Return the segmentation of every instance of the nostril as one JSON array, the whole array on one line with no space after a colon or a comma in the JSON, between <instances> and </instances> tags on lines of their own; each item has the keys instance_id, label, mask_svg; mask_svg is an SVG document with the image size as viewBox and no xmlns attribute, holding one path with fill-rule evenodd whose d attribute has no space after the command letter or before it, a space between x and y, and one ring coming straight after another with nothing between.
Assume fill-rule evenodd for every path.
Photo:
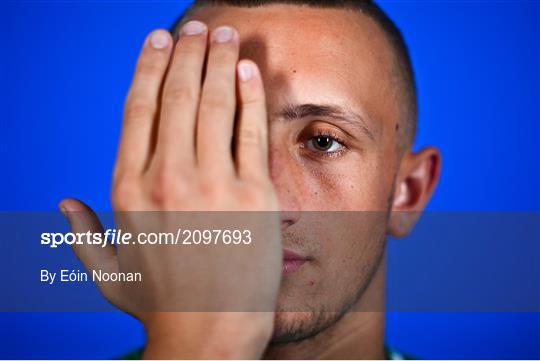
<instances>
[{"instance_id":1,"label":"nostril","mask_svg":"<svg viewBox=\"0 0 540 361\"><path fill-rule=\"evenodd\" d=\"M300 212L296 211L281 211L280 214L281 226L281 230L284 231L289 227L293 225L299 221L300 217Z\"/></svg>"},{"instance_id":2,"label":"nostril","mask_svg":"<svg viewBox=\"0 0 540 361\"><path fill-rule=\"evenodd\" d=\"M286 230L289 227L294 224L294 222L289 220L285 220L287 221L281 221L281 230L282 232Z\"/></svg>"}]
</instances>

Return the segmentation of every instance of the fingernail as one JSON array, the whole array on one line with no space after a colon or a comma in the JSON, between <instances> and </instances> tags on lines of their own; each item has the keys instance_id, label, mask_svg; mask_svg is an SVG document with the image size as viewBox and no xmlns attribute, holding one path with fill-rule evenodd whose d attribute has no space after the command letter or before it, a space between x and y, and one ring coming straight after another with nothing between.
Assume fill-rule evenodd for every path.
<instances>
[{"instance_id":1,"label":"fingernail","mask_svg":"<svg viewBox=\"0 0 540 361\"><path fill-rule=\"evenodd\" d=\"M222 26L214 30L213 35L213 40L218 43L224 43L232 40L233 36L233 29L230 27L226 26Z\"/></svg>"},{"instance_id":2,"label":"fingernail","mask_svg":"<svg viewBox=\"0 0 540 361\"><path fill-rule=\"evenodd\" d=\"M201 22L197 21L188 21L182 28L182 34L187 35L198 35L203 34L206 30L206 25Z\"/></svg>"},{"instance_id":3,"label":"fingernail","mask_svg":"<svg viewBox=\"0 0 540 361\"><path fill-rule=\"evenodd\" d=\"M156 49L162 49L167 47L169 42L169 37L164 33L166 32L158 30L153 33L150 38L150 42L152 47Z\"/></svg>"},{"instance_id":4,"label":"fingernail","mask_svg":"<svg viewBox=\"0 0 540 361\"><path fill-rule=\"evenodd\" d=\"M67 217L67 210L63 205L59 205L59 209L64 216Z\"/></svg>"},{"instance_id":5,"label":"fingernail","mask_svg":"<svg viewBox=\"0 0 540 361\"><path fill-rule=\"evenodd\" d=\"M246 62L243 62L238 65L238 72L240 80L245 81L243 82L247 81L252 78L253 72L253 68L251 64Z\"/></svg>"}]
</instances>

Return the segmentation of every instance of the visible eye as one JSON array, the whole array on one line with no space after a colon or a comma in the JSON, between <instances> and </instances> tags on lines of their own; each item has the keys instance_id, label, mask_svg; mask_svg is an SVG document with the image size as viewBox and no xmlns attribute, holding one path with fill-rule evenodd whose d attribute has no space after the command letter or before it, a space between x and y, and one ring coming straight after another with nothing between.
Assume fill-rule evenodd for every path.
<instances>
[{"instance_id":1,"label":"visible eye","mask_svg":"<svg viewBox=\"0 0 540 361\"><path fill-rule=\"evenodd\" d=\"M311 138L307 141L307 148L312 151L328 153L333 153L338 152L344 148L344 145L339 142L335 137L329 135L321 134L315 136Z\"/></svg>"}]
</instances>

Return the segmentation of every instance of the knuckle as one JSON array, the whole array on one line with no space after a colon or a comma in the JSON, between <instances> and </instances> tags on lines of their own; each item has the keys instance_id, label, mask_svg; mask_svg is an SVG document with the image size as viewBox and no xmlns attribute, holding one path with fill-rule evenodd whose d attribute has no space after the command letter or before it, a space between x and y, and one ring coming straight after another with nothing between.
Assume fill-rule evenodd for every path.
<instances>
[{"instance_id":1,"label":"knuckle","mask_svg":"<svg viewBox=\"0 0 540 361\"><path fill-rule=\"evenodd\" d=\"M203 177L199 183L199 190L204 200L205 205L210 208L215 207L222 202L225 198L230 196L229 184L226 180L222 179L220 181L216 181L219 177L210 176L206 176L208 177Z\"/></svg>"},{"instance_id":2,"label":"knuckle","mask_svg":"<svg viewBox=\"0 0 540 361\"><path fill-rule=\"evenodd\" d=\"M174 187L173 188L174 180L174 175L170 168L166 166L162 166L155 174L152 185L154 189L161 189L167 192L171 191Z\"/></svg>"},{"instance_id":3,"label":"knuckle","mask_svg":"<svg viewBox=\"0 0 540 361\"><path fill-rule=\"evenodd\" d=\"M261 133L256 127L250 126L245 126L241 128L241 129L238 136L241 143L248 144L259 144L261 141Z\"/></svg>"},{"instance_id":4,"label":"knuckle","mask_svg":"<svg viewBox=\"0 0 540 361\"><path fill-rule=\"evenodd\" d=\"M248 94L242 97L242 105L244 108L253 109L257 109L259 108L264 109L265 104L264 100L253 94Z\"/></svg>"},{"instance_id":5,"label":"knuckle","mask_svg":"<svg viewBox=\"0 0 540 361\"><path fill-rule=\"evenodd\" d=\"M150 103L137 99L128 99L125 106L124 111L124 119L130 120L133 119L137 119L151 117L154 115L155 109Z\"/></svg>"},{"instance_id":6,"label":"knuckle","mask_svg":"<svg viewBox=\"0 0 540 361\"><path fill-rule=\"evenodd\" d=\"M241 100L242 106L250 110L261 109L265 109L265 99L262 97L254 93L248 93L244 92L241 98Z\"/></svg>"},{"instance_id":7,"label":"knuckle","mask_svg":"<svg viewBox=\"0 0 540 361\"><path fill-rule=\"evenodd\" d=\"M198 98L198 93L196 90L186 86L172 86L165 90L163 102L166 107L171 105L192 103L196 102Z\"/></svg>"},{"instance_id":8,"label":"knuckle","mask_svg":"<svg viewBox=\"0 0 540 361\"><path fill-rule=\"evenodd\" d=\"M186 198L189 193L189 182L187 179L180 177L178 172L174 170L170 167L162 166L155 174L150 187L149 195L153 203L164 208L171 209L177 207L183 203L182 200Z\"/></svg>"},{"instance_id":9,"label":"knuckle","mask_svg":"<svg viewBox=\"0 0 540 361\"><path fill-rule=\"evenodd\" d=\"M168 198L169 192L165 189L156 184L151 188L150 193L150 197L152 202L160 206L168 205L169 200Z\"/></svg>"},{"instance_id":10,"label":"knuckle","mask_svg":"<svg viewBox=\"0 0 540 361\"><path fill-rule=\"evenodd\" d=\"M211 50L210 56L211 60L209 61L215 62L215 65L219 65L218 69L222 69L225 70L230 68L229 64L235 64L238 58L238 51L236 47L230 43L222 43L220 44L215 44Z\"/></svg>"},{"instance_id":11,"label":"knuckle","mask_svg":"<svg viewBox=\"0 0 540 361\"><path fill-rule=\"evenodd\" d=\"M175 48L175 57L184 61L190 57L202 57L206 49L206 45L202 39L198 39L198 37L181 37Z\"/></svg>"},{"instance_id":12,"label":"knuckle","mask_svg":"<svg viewBox=\"0 0 540 361\"><path fill-rule=\"evenodd\" d=\"M223 94L209 93L211 94L207 94L202 103L201 110L205 111L211 111L217 109L225 109L234 107L234 103L235 101L233 97Z\"/></svg>"},{"instance_id":13,"label":"knuckle","mask_svg":"<svg viewBox=\"0 0 540 361\"><path fill-rule=\"evenodd\" d=\"M131 208L135 203L139 196L140 190L138 185L135 181L130 178L122 176L119 177L113 184L111 199L114 210L127 210Z\"/></svg>"},{"instance_id":14,"label":"knuckle","mask_svg":"<svg viewBox=\"0 0 540 361\"><path fill-rule=\"evenodd\" d=\"M163 63L157 59L150 57L141 58L137 65L136 69L136 73L141 75L153 77L157 77L161 75L164 71L164 67Z\"/></svg>"},{"instance_id":15,"label":"knuckle","mask_svg":"<svg viewBox=\"0 0 540 361\"><path fill-rule=\"evenodd\" d=\"M219 187L220 189L219 182L217 182L213 181L210 177L205 177L207 178L202 179L199 184L200 192L205 198L206 199L216 199L219 194Z\"/></svg>"}]
</instances>

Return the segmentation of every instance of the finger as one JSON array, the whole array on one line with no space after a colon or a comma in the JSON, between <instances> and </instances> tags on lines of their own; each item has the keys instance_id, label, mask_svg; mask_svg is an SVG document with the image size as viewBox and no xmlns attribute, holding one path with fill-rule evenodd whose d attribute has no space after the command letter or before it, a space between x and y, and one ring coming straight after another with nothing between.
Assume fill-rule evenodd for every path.
<instances>
[{"instance_id":1,"label":"finger","mask_svg":"<svg viewBox=\"0 0 540 361\"><path fill-rule=\"evenodd\" d=\"M206 76L203 87L197 127L197 155L200 168L222 176L234 172L232 160L231 148L236 102L236 66L239 54L239 42L238 33L232 28L225 25L214 30L212 34L212 43L210 47L206 72Z\"/></svg>"},{"instance_id":2,"label":"finger","mask_svg":"<svg viewBox=\"0 0 540 361\"><path fill-rule=\"evenodd\" d=\"M182 27L164 87L156 153L156 160L159 164L179 168L195 164L195 131L196 117L201 89L201 81L207 46L207 26L199 21L190 21Z\"/></svg>"},{"instance_id":3,"label":"finger","mask_svg":"<svg viewBox=\"0 0 540 361\"><path fill-rule=\"evenodd\" d=\"M269 178L268 161L268 148L267 113L265 95L261 75L257 66L254 62L247 60L243 60L238 63L239 115L237 129L236 147L237 169L240 178L247 180L263 180Z\"/></svg>"},{"instance_id":4,"label":"finger","mask_svg":"<svg viewBox=\"0 0 540 361\"><path fill-rule=\"evenodd\" d=\"M114 273L118 272L118 267L117 256L115 247L109 244L104 247L102 245L80 244L74 243L72 247L75 254L89 272L96 270L100 270L107 273ZM92 233L103 233L103 228L96 214L87 205L80 201L75 199L65 199L60 202L59 207L67 218L73 233L85 233L89 231ZM96 282L100 290L107 299L113 303L117 304L118 288L119 283L113 282Z\"/></svg>"},{"instance_id":5,"label":"finger","mask_svg":"<svg viewBox=\"0 0 540 361\"><path fill-rule=\"evenodd\" d=\"M156 119L160 91L169 61L172 48L172 38L166 30L156 30L147 37L138 60L130 89L125 104L122 131L115 172L142 172L146 166L151 152L152 142L152 131Z\"/></svg>"}]
</instances>

